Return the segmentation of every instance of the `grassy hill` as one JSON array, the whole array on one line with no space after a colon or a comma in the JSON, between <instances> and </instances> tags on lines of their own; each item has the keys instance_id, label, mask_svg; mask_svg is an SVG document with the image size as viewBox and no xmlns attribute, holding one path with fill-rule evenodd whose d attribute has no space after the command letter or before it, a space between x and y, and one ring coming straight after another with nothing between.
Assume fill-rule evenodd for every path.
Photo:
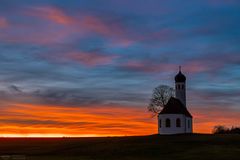
<instances>
[{"instance_id":1,"label":"grassy hill","mask_svg":"<svg viewBox=\"0 0 240 160\"><path fill-rule=\"evenodd\" d=\"M164 136L154 135L150 136L128 137L115 137L93 138L0 138L0 159L17 159L40 160L99 160L97 159L104 160L199 160L240 160L240 135L200 135L194 134L192 135L184 135Z\"/></svg>"}]
</instances>

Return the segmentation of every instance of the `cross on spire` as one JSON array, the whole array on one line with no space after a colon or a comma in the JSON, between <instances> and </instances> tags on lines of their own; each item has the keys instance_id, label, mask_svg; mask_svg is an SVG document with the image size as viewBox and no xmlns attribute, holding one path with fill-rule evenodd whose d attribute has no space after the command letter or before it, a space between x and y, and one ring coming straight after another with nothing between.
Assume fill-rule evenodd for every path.
<instances>
[{"instance_id":1,"label":"cross on spire","mask_svg":"<svg viewBox=\"0 0 240 160\"><path fill-rule=\"evenodd\" d=\"M181 66L179 66L179 72L181 72Z\"/></svg>"}]
</instances>

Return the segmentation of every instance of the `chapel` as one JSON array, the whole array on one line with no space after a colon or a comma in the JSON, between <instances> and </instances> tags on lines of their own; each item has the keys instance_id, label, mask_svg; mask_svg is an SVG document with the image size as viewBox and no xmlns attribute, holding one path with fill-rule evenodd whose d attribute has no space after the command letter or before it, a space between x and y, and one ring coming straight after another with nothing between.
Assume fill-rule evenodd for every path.
<instances>
[{"instance_id":1,"label":"chapel","mask_svg":"<svg viewBox=\"0 0 240 160\"><path fill-rule=\"evenodd\" d=\"M193 118L189 111L188 112L186 101L186 77L181 71L181 67L179 67L179 71L177 75L175 77L175 97L171 97L165 106L162 110L158 115L158 130L159 134L175 134L192 133L192 120Z\"/></svg>"}]
</instances>

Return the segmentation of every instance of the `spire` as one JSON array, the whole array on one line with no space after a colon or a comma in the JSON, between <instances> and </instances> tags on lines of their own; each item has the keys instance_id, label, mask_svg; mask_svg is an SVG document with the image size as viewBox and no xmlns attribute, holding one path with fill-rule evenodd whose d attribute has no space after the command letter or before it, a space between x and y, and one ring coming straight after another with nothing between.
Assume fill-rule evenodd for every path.
<instances>
[{"instance_id":1,"label":"spire","mask_svg":"<svg viewBox=\"0 0 240 160\"><path fill-rule=\"evenodd\" d=\"M182 74L181 70L181 66L179 66L179 72L175 77L175 82L185 82L186 81L186 77Z\"/></svg>"},{"instance_id":2,"label":"spire","mask_svg":"<svg viewBox=\"0 0 240 160\"><path fill-rule=\"evenodd\" d=\"M186 79L185 75L181 72L181 66L179 66L179 71L177 75L175 77L175 88L176 88L175 92L176 98L180 100L185 107L186 107Z\"/></svg>"}]
</instances>

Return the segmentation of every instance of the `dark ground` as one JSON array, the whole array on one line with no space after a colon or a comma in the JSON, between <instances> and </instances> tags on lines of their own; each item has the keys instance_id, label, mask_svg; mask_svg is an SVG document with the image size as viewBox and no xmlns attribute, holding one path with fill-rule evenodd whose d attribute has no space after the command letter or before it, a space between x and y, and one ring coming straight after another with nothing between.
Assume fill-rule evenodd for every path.
<instances>
[{"instance_id":1,"label":"dark ground","mask_svg":"<svg viewBox=\"0 0 240 160\"><path fill-rule=\"evenodd\" d=\"M0 138L0 159L7 159L11 160L14 159L46 160L50 159L55 160L106 160L167 160L240 160L240 135L199 135L196 134L192 135L185 135L163 136L158 135L134 137L116 137L94 138Z\"/></svg>"}]
</instances>

